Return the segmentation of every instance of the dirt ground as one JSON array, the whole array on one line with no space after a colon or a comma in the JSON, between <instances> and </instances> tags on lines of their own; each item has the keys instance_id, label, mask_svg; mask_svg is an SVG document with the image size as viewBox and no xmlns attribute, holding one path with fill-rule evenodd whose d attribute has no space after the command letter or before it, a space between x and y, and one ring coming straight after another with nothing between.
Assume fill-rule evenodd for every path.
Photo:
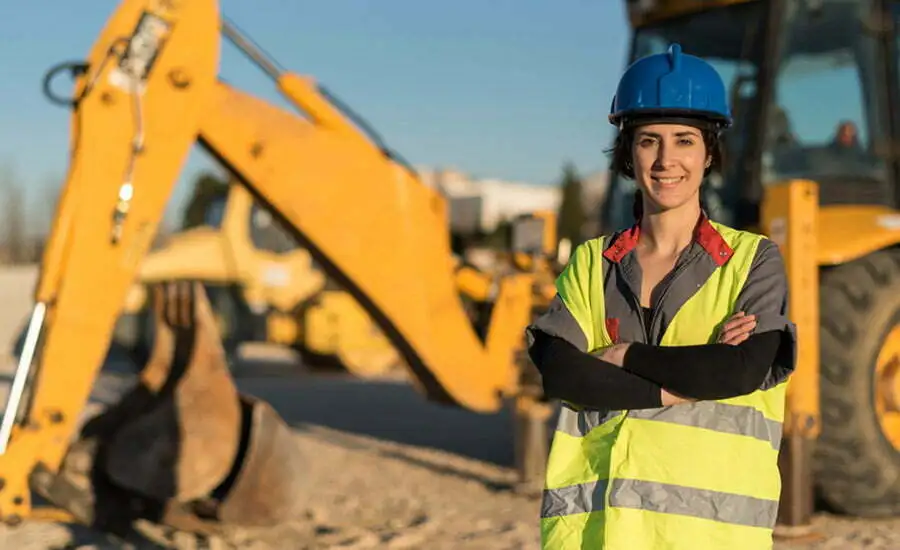
<instances>
[{"instance_id":1,"label":"dirt ground","mask_svg":"<svg viewBox=\"0 0 900 550\"><path fill-rule=\"evenodd\" d=\"M367 382L333 375L313 376L287 361L268 354L257 353L243 365L237 379L241 390L269 401L295 430L297 443L305 453L303 471L311 484L308 510L289 525L250 540L248 533L235 533L227 539L206 540L180 533L170 533L154 525L138 524L135 534L123 540L75 525L29 521L16 528L0 528L0 547L27 550L73 550L178 548L186 550L238 548L250 550L278 549L455 549L539 549L537 524L538 500L512 492L512 444L509 414L485 416L426 403L403 381ZM865 521L819 514L814 525L822 539L811 543L777 542L776 549L900 549L900 521ZM11 341L27 315L33 271L0 272L0 345ZM93 399L97 404L113 400L132 382L127 366L108 367L95 388ZM8 358L3 362L7 385L13 365Z\"/></svg>"}]
</instances>

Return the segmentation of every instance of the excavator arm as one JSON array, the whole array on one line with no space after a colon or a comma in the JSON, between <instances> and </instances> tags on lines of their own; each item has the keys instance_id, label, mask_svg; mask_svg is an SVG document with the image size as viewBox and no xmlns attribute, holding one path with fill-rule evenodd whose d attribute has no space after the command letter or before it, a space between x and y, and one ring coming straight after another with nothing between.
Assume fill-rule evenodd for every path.
<instances>
[{"instance_id":1,"label":"excavator arm","mask_svg":"<svg viewBox=\"0 0 900 550\"><path fill-rule=\"evenodd\" d=\"M215 0L124 0L107 22L76 81L71 120L71 160L42 264L33 312L0 436L0 517L11 523L29 513L28 478L37 470L57 474L71 449L78 423L109 346L114 323L154 235L192 144L198 142L239 177L253 195L283 220L328 272L355 295L401 352L419 386L429 398L481 412L497 411L504 398L517 393L521 375L515 363L516 349L532 312L533 274L513 271L501 277L486 339L480 340L460 301L449 242L445 200L361 131L313 80L278 70L221 18ZM273 106L217 79L221 31L272 76L279 90L304 112L299 114ZM268 464L290 470L285 448L260 435L255 440L222 447L226 459L264 464L249 451L267 449ZM209 482L191 482L183 474L171 496L194 499L217 486L229 468L206 472ZM185 353L187 387L206 388L197 372L219 371L205 364L218 354ZM269 409L241 396L245 419L282 426L265 415ZM142 374L148 392L161 394L168 385L154 378L160 372L174 373L174 367ZM156 316L176 333L182 314L171 308ZM209 318L203 296L187 301L197 319ZM154 492L152 481L128 483L121 473L111 476L122 485ZM177 359L178 336L163 337L169 354ZM231 488L248 486L256 478L246 472ZM237 403L219 416L237 419ZM237 402L232 389L223 392L222 402ZM165 353L155 351L151 361L160 364ZM195 339L209 338L209 331L196 330ZM223 506L235 518L241 506Z\"/></svg>"},{"instance_id":2,"label":"excavator arm","mask_svg":"<svg viewBox=\"0 0 900 550\"><path fill-rule=\"evenodd\" d=\"M480 341L463 309L456 283L442 198L397 164L384 162L383 153L366 141L345 142L345 134L359 135L343 122L320 130L293 114L219 82L200 124L200 142L247 183L255 195L287 221L329 274L342 282L369 310L402 353L430 397L485 412L497 410L502 395L516 388L512 351L530 314L531 276L526 274L510 276L500 283L497 316L510 317L499 323L494 319L486 345ZM313 114L313 120L339 120L339 114L317 94L313 83L291 76L283 76L282 90Z\"/></svg>"}]
</instances>

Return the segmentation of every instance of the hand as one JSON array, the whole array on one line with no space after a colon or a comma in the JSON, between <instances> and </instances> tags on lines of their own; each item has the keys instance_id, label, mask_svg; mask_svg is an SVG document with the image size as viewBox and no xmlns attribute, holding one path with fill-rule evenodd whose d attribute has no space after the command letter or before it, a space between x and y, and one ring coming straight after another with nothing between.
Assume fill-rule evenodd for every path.
<instances>
[{"instance_id":1,"label":"hand","mask_svg":"<svg viewBox=\"0 0 900 550\"><path fill-rule=\"evenodd\" d=\"M603 351L598 357L603 360L615 365L615 366L622 367L624 363L625 354L630 346L630 343L621 343L619 344L615 344L603 350Z\"/></svg>"},{"instance_id":2,"label":"hand","mask_svg":"<svg viewBox=\"0 0 900 550\"><path fill-rule=\"evenodd\" d=\"M733 315L722 327L717 342L732 345L737 345L748 339L753 330L757 327L756 315L748 315L741 311Z\"/></svg>"},{"instance_id":3,"label":"hand","mask_svg":"<svg viewBox=\"0 0 900 550\"><path fill-rule=\"evenodd\" d=\"M662 406L668 406L691 402L696 400L687 398L683 398L664 389L661 389L661 396Z\"/></svg>"}]
</instances>

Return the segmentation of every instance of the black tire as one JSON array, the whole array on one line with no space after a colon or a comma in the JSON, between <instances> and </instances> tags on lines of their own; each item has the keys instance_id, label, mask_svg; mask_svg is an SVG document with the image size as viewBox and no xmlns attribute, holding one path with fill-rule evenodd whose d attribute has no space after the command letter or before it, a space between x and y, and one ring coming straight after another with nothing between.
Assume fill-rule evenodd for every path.
<instances>
[{"instance_id":1,"label":"black tire","mask_svg":"<svg viewBox=\"0 0 900 550\"><path fill-rule=\"evenodd\" d=\"M876 360L887 335L900 321L900 250L883 250L849 263L822 272L820 293L821 399L822 431L816 446L814 470L821 497L829 506L837 511L857 516L870 517L892 516L900 513L900 451L893 446L882 431L876 413L875 374Z\"/></svg>"}]
</instances>

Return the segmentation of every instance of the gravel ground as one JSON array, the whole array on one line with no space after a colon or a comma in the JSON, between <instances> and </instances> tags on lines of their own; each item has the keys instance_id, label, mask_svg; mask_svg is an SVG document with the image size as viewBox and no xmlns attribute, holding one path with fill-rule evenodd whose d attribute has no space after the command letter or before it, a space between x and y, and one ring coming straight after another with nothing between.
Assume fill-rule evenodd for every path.
<instances>
[{"instance_id":1,"label":"gravel ground","mask_svg":"<svg viewBox=\"0 0 900 550\"><path fill-rule=\"evenodd\" d=\"M366 382L335 376L310 376L299 370L287 377L285 363L257 356L246 367L238 382L242 390L267 399L296 430L296 439L307 455L307 471L316 496L305 515L283 529L271 530L252 540L248 533L235 532L228 540L204 540L141 523L135 535L124 541L72 524L29 521L14 529L0 528L0 547L27 550L74 550L179 548L186 550L238 548L247 550L282 549L483 549L538 549L537 500L512 492L510 417L506 414L483 416L426 403L403 381ZM866 521L817 514L814 527L822 539L812 542L776 543L777 550L842 549L900 549L900 518L889 521ZM0 272L0 299L5 313L0 318L0 342L9 342L27 315L28 293L33 282L33 271ZM129 377L111 370L101 377L93 395L95 403L110 402L130 383ZM8 359L3 362L7 371L12 367Z\"/></svg>"}]
</instances>

